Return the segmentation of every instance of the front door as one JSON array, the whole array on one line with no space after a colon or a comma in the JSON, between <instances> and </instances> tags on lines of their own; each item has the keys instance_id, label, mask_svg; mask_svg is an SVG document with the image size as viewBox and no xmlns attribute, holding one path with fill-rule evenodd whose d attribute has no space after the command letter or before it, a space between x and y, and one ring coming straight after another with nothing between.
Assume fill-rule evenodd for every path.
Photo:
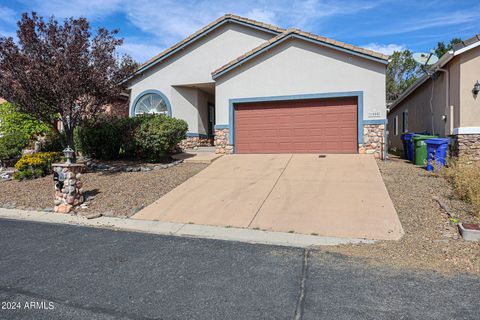
<instances>
[{"instance_id":1,"label":"front door","mask_svg":"<svg viewBox=\"0 0 480 320\"><path fill-rule=\"evenodd\" d=\"M215 120L215 106L211 104L209 104L208 107L208 134L209 138L213 138L214 134Z\"/></svg>"}]
</instances>

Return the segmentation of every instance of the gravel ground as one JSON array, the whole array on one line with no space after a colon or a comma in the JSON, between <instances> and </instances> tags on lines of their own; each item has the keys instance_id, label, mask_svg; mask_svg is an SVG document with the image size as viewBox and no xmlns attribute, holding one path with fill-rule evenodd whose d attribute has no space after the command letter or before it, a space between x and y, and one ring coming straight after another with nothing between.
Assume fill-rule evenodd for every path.
<instances>
[{"instance_id":1,"label":"gravel ground","mask_svg":"<svg viewBox=\"0 0 480 320\"><path fill-rule=\"evenodd\" d=\"M112 216L130 216L141 208L150 204L174 188L202 170L208 165L184 163L171 168L146 172L110 173L104 172L86 173L82 175L88 209L76 209L81 213L99 213ZM0 206L7 207L13 205L17 208L42 210L46 208L53 208L53 187L52 175L42 178L33 180L0 182Z\"/></svg>"},{"instance_id":2,"label":"gravel ground","mask_svg":"<svg viewBox=\"0 0 480 320\"><path fill-rule=\"evenodd\" d=\"M397 211L405 233L404 237L399 241L382 241L372 245L345 245L334 247L328 250L358 257L364 257L366 262L410 269L429 269L444 272L463 272L480 274L480 243L464 241L458 232L458 228L449 222L447 214L440 207L434 197L439 198L453 210L460 213L464 221L479 222L478 218L470 214L472 212L469 206L455 198L449 185L442 177L428 172L397 157L393 157L389 162L377 161L388 191Z\"/></svg>"}]
</instances>

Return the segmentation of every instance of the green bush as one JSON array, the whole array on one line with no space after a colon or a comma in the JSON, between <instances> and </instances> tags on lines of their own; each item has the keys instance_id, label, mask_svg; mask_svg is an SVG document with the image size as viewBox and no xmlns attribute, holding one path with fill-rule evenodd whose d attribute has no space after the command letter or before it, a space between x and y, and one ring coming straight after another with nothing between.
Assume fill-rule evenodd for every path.
<instances>
[{"instance_id":1,"label":"green bush","mask_svg":"<svg viewBox=\"0 0 480 320\"><path fill-rule=\"evenodd\" d=\"M52 130L50 130L45 134L44 138L44 142L42 144L42 151L45 152L62 152L63 148L62 143L62 137L56 132ZM62 135L65 136L64 132Z\"/></svg>"},{"instance_id":2,"label":"green bush","mask_svg":"<svg viewBox=\"0 0 480 320\"><path fill-rule=\"evenodd\" d=\"M23 149L28 145L29 141L29 137L24 134L20 132L15 133L7 133L0 137L0 160L5 160L17 158L21 155Z\"/></svg>"},{"instance_id":3,"label":"green bush","mask_svg":"<svg viewBox=\"0 0 480 320\"><path fill-rule=\"evenodd\" d=\"M98 159L109 160L118 159L122 145L124 131L123 133L121 122L116 119L103 119L93 123L86 123L82 126L77 128L75 134L75 141L76 149L86 155Z\"/></svg>"},{"instance_id":4,"label":"green bush","mask_svg":"<svg viewBox=\"0 0 480 320\"><path fill-rule=\"evenodd\" d=\"M156 161L170 152L171 152L180 141L186 138L188 127L187 123L183 120L169 117L165 115L155 115L142 122L135 134L135 139L139 147L141 148L143 157L150 161Z\"/></svg>"},{"instance_id":5,"label":"green bush","mask_svg":"<svg viewBox=\"0 0 480 320\"><path fill-rule=\"evenodd\" d=\"M60 152L41 152L39 153L29 154L22 156L20 160L16 163L15 167L16 171L14 175L15 179L19 180L42 177L52 172L52 168L51 167L52 163L60 161L62 157Z\"/></svg>"},{"instance_id":6,"label":"green bush","mask_svg":"<svg viewBox=\"0 0 480 320\"><path fill-rule=\"evenodd\" d=\"M105 117L97 119L94 121L87 121L77 128L75 132L75 143L76 149L84 155L103 160L112 160L122 158L136 158L138 154L138 146L135 137L135 132L141 123L148 119L148 116L140 116L131 118L119 118Z\"/></svg>"},{"instance_id":7,"label":"green bush","mask_svg":"<svg viewBox=\"0 0 480 320\"><path fill-rule=\"evenodd\" d=\"M152 161L158 160L160 156L172 150L185 136L188 127L185 121L172 118L162 115L143 115L130 118L116 118L106 117L86 122L76 129L75 134L75 143L76 149L84 155L103 160L111 160L123 158L145 158Z\"/></svg>"},{"instance_id":8,"label":"green bush","mask_svg":"<svg viewBox=\"0 0 480 320\"><path fill-rule=\"evenodd\" d=\"M0 104L0 134L5 135L12 133L21 133L30 139L34 138L36 136L41 136L47 133L48 129L47 125L39 121L33 117L27 114L18 111L15 106L7 102Z\"/></svg>"}]
</instances>

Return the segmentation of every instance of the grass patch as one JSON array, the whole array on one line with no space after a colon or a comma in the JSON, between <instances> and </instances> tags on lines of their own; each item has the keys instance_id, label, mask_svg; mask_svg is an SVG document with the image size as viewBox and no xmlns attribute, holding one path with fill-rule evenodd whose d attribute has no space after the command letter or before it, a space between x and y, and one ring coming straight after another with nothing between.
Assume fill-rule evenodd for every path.
<instances>
[{"instance_id":1,"label":"grass patch","mask_svg":"<svg viewBox=\"0 0 480 320\"><path fill-rule=\"evenodd\" d=\"M480 217L480 163L470 161L463 159L458 159L452 161L444 168L440 172L452 185L455 193L459 198L469 203L473 206L476 215Z\"/></svg>"}]
</instances>

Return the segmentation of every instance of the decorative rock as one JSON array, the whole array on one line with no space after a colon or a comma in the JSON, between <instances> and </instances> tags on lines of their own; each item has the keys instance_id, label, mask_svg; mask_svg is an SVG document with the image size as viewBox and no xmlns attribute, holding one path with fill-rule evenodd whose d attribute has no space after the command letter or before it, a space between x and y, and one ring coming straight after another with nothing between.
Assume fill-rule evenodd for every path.
<instances>
[{"instance_id":1,"label":"decorative rock","mask_svg":"<svg viewBox=\"0 0 480 320\"><path fill-rule=\"evenodd\" d=\"M84 199L78 187L83 185L79 179L81 176L80 172L82 171L84 166L79 164L67 164L61 163L59 164L53 164L52 166L54 171L58 173L64 173L66 178L63 182L64 186L60 189L56 184L55 188L54 211L60 213L68 213L72 211L73 207L81 204L84 200Z\"/></svg>"},{"instance_id":2,"label":"decorative rock","mask_svg":"<svg viewBox=\"0 0 480 320\"><path fill-rule=\"evenodd\" d=\"M68 204L60 204L60 205L55 207L54 211L58 213L68 213L72 210L72 206Z\"/></svg>"},{"instance_id":3,"label":"decorative rock","mask_svg":"<svg viewBox=\"0 0 480 320\"><path fill-rule=\"evenodd\" d=\"M101 217L103 215L100 213L90 213L83 216L86 217L88 219L93 219Z\"/></svg>"},{"instance_id":4,"label":"decorative rock","mask_svg":"<svg viewBox=\"0 0 480 320\"><path fill-rule=\"evenodd\" d=\"M74 204L75 201L75 197L73 196L67 196L66 200L67 204Z\"/></svg>"}]
</instances>

